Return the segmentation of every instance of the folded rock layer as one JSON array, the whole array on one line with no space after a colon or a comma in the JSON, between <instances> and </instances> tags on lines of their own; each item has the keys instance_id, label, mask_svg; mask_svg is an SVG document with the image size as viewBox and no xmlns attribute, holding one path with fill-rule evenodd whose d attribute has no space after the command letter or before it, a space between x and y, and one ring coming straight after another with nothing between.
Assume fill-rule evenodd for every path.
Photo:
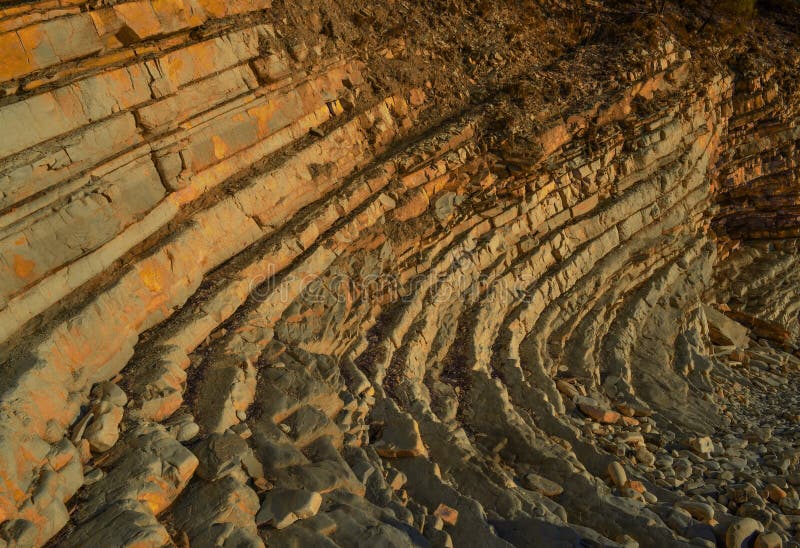
<instances>
[{"instance_id":1,"label":"folded rock layer","mask_svg":"<svg viewBox=\"0 0 800 548\"><path fill-rule=\"evenodd\" d=\"M279 1L137 0L0 2L0 548L30 546L617 546L682 546L689 542L789 541L800 510L795 480L800 456L772 443L750 404L764 393L787 393L797 371L799 206L797 4L760 3L748 22L668 2L656 9L647 2ZM745 488L749 454L772 480ZM742 436L764 449L740 456ZM754 427L727 439L740 416Z\"/></svg>"}]
</instances>

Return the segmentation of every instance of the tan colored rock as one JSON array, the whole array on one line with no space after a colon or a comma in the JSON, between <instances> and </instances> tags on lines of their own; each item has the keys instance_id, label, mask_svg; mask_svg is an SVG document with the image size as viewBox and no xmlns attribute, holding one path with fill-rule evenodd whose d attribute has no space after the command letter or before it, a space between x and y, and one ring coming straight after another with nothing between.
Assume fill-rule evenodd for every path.
<instances>
[{"instance_id":1,"label":"tan colored rock","mask_svg":"<svg viewBox=\"0 0 800 548\"><path fill-rule=\"evenodd\" d=\"M452 526L456 525L458 521L459 513L458 511L442 503L434 510L433 515L441 519L445 523Z\"/></svg>"},{"instance_id":2,"label":"tan colored rock","mask_svg":"<svg viewBox=\"0 0 800 548\"><path fill-rule=\"evenodd\" d=\"M612 461L608 466L607 470L608 474L615 486L621 489L621 488L625 487L628 481L627 479L627 475L623 466L617 461Z\"/></svg>"},{"instance_id":3,"label":"tan colored rock","mask_svg":"<svg viewBox=\"0 0 800 548\"><path fill-rule=\"evenodd\" d=\"M583 413L597 422L605 424L614 424L620 421L621 417L620 413L598 406L585 403L579 403L579 408Z\"/></svg>"},{"instance_id":4,"label":"tan colored rock","mask_svg":"<svg viewBox=\"0 0 800 548\"><path fill-rule=\"evenodd\" d=\"M730 345L742 349L749 347L749 330L744 326L736 322L721 312L711 306L703 305L702 307L708 323L709 330L709 334L713 343L717 345L726 346Z\"/></svg>"},{"instance_id":5,"label":"tan colored rock","mask_svg":"<svg viewBox=\"0 0 800 548\"><path fill-rule=\"evenodd\" d=\"M396 491L401 489L407 483L407 478L405 474L395 469L390 469L386 477L386 481L389 486Z\"/></svg>"},{"instance_id":6,"label":"tan colored rock","mask_svg":"<svg viewBox=\"0 0 800 548\"><path fill-rule=\"evenodd\" d=\"M643 494L647 492L646 487L640 481L634 480L629 480L625 483L625 487L631 489L639 494Z\"/></svg>"},{"instance_id":7,"label":"tan colored rock","mask_svg":"<svg viewBox=\"0 0 800 548\"><path fill-rule=\"evenodd\" d=\"M624 473L630 465L671 502L670 490L731 504L729 510L766 519L779 503L771 525L790 530L799 504L793 489L766 488L767 509L754 490L767 466L793 481L793 462L780 436L755 435L759 448L727 448L719 463L688 454L672 440L673 429L736 424L742 406L790 387L797 363L752 356L751 364L713 375L722 351L710 360L698 301L718 292L748 311L753 331L794 347L796 278L791 260L769 272L783 247L796 254L796 113L791 74L797 59L776 14L758 13L748 23L765 47L737 52L735 77L714 49L694 40L676 46L675 25L691 14L675 2L654 34L633 24L622 45L569 29L616 22L621 13L590 1L577 10L544 7L483 2L475 19L457 2L431 19L415 2L325 3L324 9L293 2L268 15L270 0L6 1L0 11L0 546L124 546L403 545L410 543L449 546L610 544L600 530L626 546L716 542L686 511L664 505ZM739 287L710 276L757 240L764 240L764 271ZM518 41L485 56L480 38L493 25L515 20ZM614 491L630 500L615 500L590 472L610 458ZM367 32L375 17L391 31L374 52ZM404 23L427 20L430 31L411 37ZM676 511L666 527L649 512ZM752 272L736 262L730 272L747 279ZM718 453L699 441L694 450L703 457ZM515 490L515 481L556 501ZM689 45L709 63L689 63ZM454 62L450 50L468 51Z\"/></svg>"},{"instance_id":8,"label":"tan colored rock","mask_svg":"<svg viewBox=\"0 0 800 548\"><path fill-rule=\"evenodd\" d=\"M95 417L87 427L84 435L94 452L100 453L110 450L117 442L120 435L119 426L122 420L124 413L123 408L115 405L109 405L107 409L98 408L95 413Z\"/></svg>"},{"instance_id":9,"label":"tan colored rock","mask_svg":"<svg viewBox=\"0 0 800 548\"><path fill-rule=\"evenodd\" d=\"M693 437L689 439L688 443L692 450L696 453L702 455L710 455L714 450L714 446L713 442L710 437L706 436L701 437Z\"/></svg>"},{"instance_id":10,"label":"tan colored rock","mask_svg":"<svg viewBox=\"0 0 800 548\"><path fill-rule=\"evenodd\" d=\"M317 514L323 500L319 493L295 489L287 489L278 487L267 492L265 496L260 509L256 517L256 523L269 525L277 529L284 529L296 521L310 518Z\"/></svg>"},{"instance_id":11,"label":"tan colored rock","mask_svg":"<svg viewBox=\"0 0 800 548\"><path fill-rule=\"evenodd\" d=\"M725 544L726 548L749 548L755 541L759 533L763 532L763 525L751 518L740 518L729 526L725 534Z\"/></svg>"},{"instance_id":12,"label":"tan colored rock","mask_svg":"<svg viewBox=\"0 0 800 548\"><path fill-rule=\"evenodd\" d=\"M372 411L371 417L379 427L380 432L372 445L379 455L389 458L427 456L427 451L421 437L418 424L410 415L399 410L394 402L384 399L375 406Z\"/></svg>"},{"instance_id":13,"label":"tan colored rock","mask_svg":"<svg viewBox=\"0 0 800 548\"><path fill-rule=\"evenodd\" d=\"M562 379L556 380L556 387L559 392L570 399L574 399L578 397L581 393L572 384Z\"/></svg>"},{"instance_id":14,"label":"tan colored rock","mask_svg":"<svg viewBox=\"0 0 800 548\"><path fill-rule=\"evenodd\" d=\"M83 523L96 516L113 502L138 501L154 515L158 515L171 505L185 487L198 465L198 460L191 452L176 441L159 425L145 424L127 432L125 437L113 451L117 458L105 476L97 482L85 488L83 502L73 513L73 519L78 523Z\"/></svg>"},{"instance_id":15,"label":"tan colored rock","mask_svg":"<svg viewBox=\"0 0 800 548\"><path fill-rule=\"evenodd\" d=\"M707 523L711 522L714 518L715 513L714 508L710 505L705 503L686 500L681 500L676 503L676 507L681 508L689 512L692 516L694 518L700 521Z\"/></svg>"},{"instance_id":16,"label":"tan colored rock","mask_svg":"<svg viewBox=\"0 0 800 548\"><path fill-rule=\"evenodd\" d=\"M775 532L765 532L760 534L756 538L754 545L754 548L783 548L783 541L780 535Z\"/></svg>"},{"instance_id":17,"label":"tan colored rock","mask_svg":"<svg viewBox=\"0 0 800 548\"><path fill-rule=\"evenodd\" d=\"M548 479L533 473L529 473L524 476L523 481L526 488L536 491L548 497L556 497L564 492L564 488L560 485Z\"/></svg>"},{"instance_id":18,"label":"tan colored rock","mask_svg":"<svg viewBox=\"0 0 800 548\"><path fill-rule=\"evenodd\" d=\"M92 397L100 400L107 401L117 407L125 407L128 401L127 395L125 393L118 385L110 382L101 382L94 386L91 393Z\"/></svg>"},{"instance_id":19,"label":"tan colored rock","mask_svg":"<svg viewBox=\"0 0 800 548\"><path fill-rule=\"evenodd\" d=\"M765 498L767 498L773 502L778 503L789 495L783 489L774 483L771 483L766 486L765 490Z\"/></svg>"},{"instance_id":20,"label":"tan colored rock","mask_svg":"<svg viewBox=\"0 0 800 548\"><path fill-rule=\"evenodd\" d=\"M649 451L646 447L642 445L636 448L636 458L638 462L646 466L652 466L656 463L656 458L654 454Z\"/></svg>"},{"instance_id":21,"label":"tan colored rock","mask_svg":"<svg viewBox=\"0 0 800 548\"><path fill-rule=\"evenodd\" d=\"M233 476L226 476L217 481L211 482L191 482L184 493L169 510L169 516L176 529L184 534L191 545L205 545L216 546L223 545L227 539L248 546L263 547L265 543L259 538L254 516L259 510L259 499L255 492Z\"/></svg>"}]
</instances>

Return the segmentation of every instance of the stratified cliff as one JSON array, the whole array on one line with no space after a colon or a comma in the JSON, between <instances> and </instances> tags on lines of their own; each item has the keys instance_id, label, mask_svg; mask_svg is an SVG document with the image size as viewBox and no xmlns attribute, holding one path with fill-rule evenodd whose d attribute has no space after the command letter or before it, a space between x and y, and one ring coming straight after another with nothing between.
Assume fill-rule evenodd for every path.
<instances>
[{"instance_id":1,"label":"stratified cliff","mask_svg":"<svg viewBox=\"0 0 800 548\"><path fill-rule=\"evenodd\" d=\"M677 3L570 1L258 0L4 1L0 13L0 546L595 546L789 546L800 523L800 359L794 355L800 328L799 47L796 3L761 2L754 17L740 21Z\"/></svg>"}]
</instances>

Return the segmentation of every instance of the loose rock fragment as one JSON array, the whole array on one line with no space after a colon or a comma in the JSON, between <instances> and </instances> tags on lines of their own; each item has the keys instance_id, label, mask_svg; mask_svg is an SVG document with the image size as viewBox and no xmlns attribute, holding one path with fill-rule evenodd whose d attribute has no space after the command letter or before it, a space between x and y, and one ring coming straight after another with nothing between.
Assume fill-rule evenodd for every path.
<instances>
[{"instance_id":1,"label":"loose rock fragment","mask_svg":"<svg viewBox=\"0 0 800 548\"><path fill-rule=\"evenodd\" d=\"M409 415L400 411L394 403L387 400L383 400L372 409L372 417L378 432L372 445L380 456L391 458L420 456L427 455L427 450L424 445L416 421Z\"/></svg>"},{"instance_id":2,"label":"loose rock fragment","mask_svg":"<svg viewBox=\"0 0 800 548\"><path fill-rule=\"evenodd\" d=\"M260 509L256 516L256 523L269 525L277 529L283 529L296 521L309 518L317 514L322 502L320 493L296 489L276 488L266 493Z\"/></svg>"},{"instance_id":3,"label":"loose rock fragment","mask_svg":"<svg viewBox=\"0 0 800 548\"><path fill-rule=\"evenodd\" d=\"M714 450L714 445L710 437L706 436L701 437L694 437L689 440L689 444L693 451L701 455L710 455Z\"/></svg>"},{"instance_id":4,"label":"loose rock fragment","mask_svg":"<svg viewBox=\"0 0 800 548\"><path fill-rule=\"evenodd\" d=\"M115 405L104 406L104 404L97 405L93 414L95 418L91 421L85 431L84 435L91 447L92 451L100 453L107 451L113 447L117 442L120 435L119 426L122 420L124 413L123 409Z\"/></svg>"},{"instance_id":5,"label":"loose rock fragment","mask_svg":"<svg viewBox=\"0 0 800 548\"><path fill-rule=\"evenodd\" d=\"M458 511L444 504L440 504L435 510L433 515L441 519L445 523L452 526L456 525L458 521L459 513Z\"/></svg>"},{"instance_id":6,"label":"loose rock fragment","mask_svg":"<svg viewBox=\"0 0 800 548\"><path fill-rule=\"evenodd\" d=\"M623 466L619 462L613 461L608 466L608 472L609 476L614 484L619 488L625 487L628 481L626 473Z\"/></svg>"},{"instance_id":7,"label":"loose rock fragment","mask_svg":"<svg viewBox=\"0 0 800 548\"><path fill-rule=\"evenodd\" d=\"M525 474L524 481L525 487L538 492L549 497L554 497L560 495L564 490L562 486L548 479L533 473Z\"/></svg>"},{"instance_id":8,"label":"loose rock fragment","mask_svg":"<svg viewBox=\"0 0 800 548\"><path fill-rule=\"evenodd\" d=\"M599 406L581 402L579 405L580 410L595 421L605 424L616 424L621 418L620 413Z\"/></svg>"}]
</instances>

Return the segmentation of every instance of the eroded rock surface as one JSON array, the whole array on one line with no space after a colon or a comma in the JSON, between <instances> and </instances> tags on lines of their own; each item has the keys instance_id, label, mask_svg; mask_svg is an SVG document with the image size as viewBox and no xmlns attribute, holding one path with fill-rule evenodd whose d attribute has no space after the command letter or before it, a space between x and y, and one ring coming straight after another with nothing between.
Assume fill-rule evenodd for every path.
<instances>
[{"instance_id":1,"label":"eroded rock surface","mask_svg":"<svg viewBox=\"0 0 800 548\"><path fill-rule=\"evenodd\" d=\"M800 286L798 157L800 85L797 3L762 1L748 24L672 2L560 2L188 0L128 1L0 2L0 547L323 546L796 546L800 532Z\"/></svg>"}]
</instances>

